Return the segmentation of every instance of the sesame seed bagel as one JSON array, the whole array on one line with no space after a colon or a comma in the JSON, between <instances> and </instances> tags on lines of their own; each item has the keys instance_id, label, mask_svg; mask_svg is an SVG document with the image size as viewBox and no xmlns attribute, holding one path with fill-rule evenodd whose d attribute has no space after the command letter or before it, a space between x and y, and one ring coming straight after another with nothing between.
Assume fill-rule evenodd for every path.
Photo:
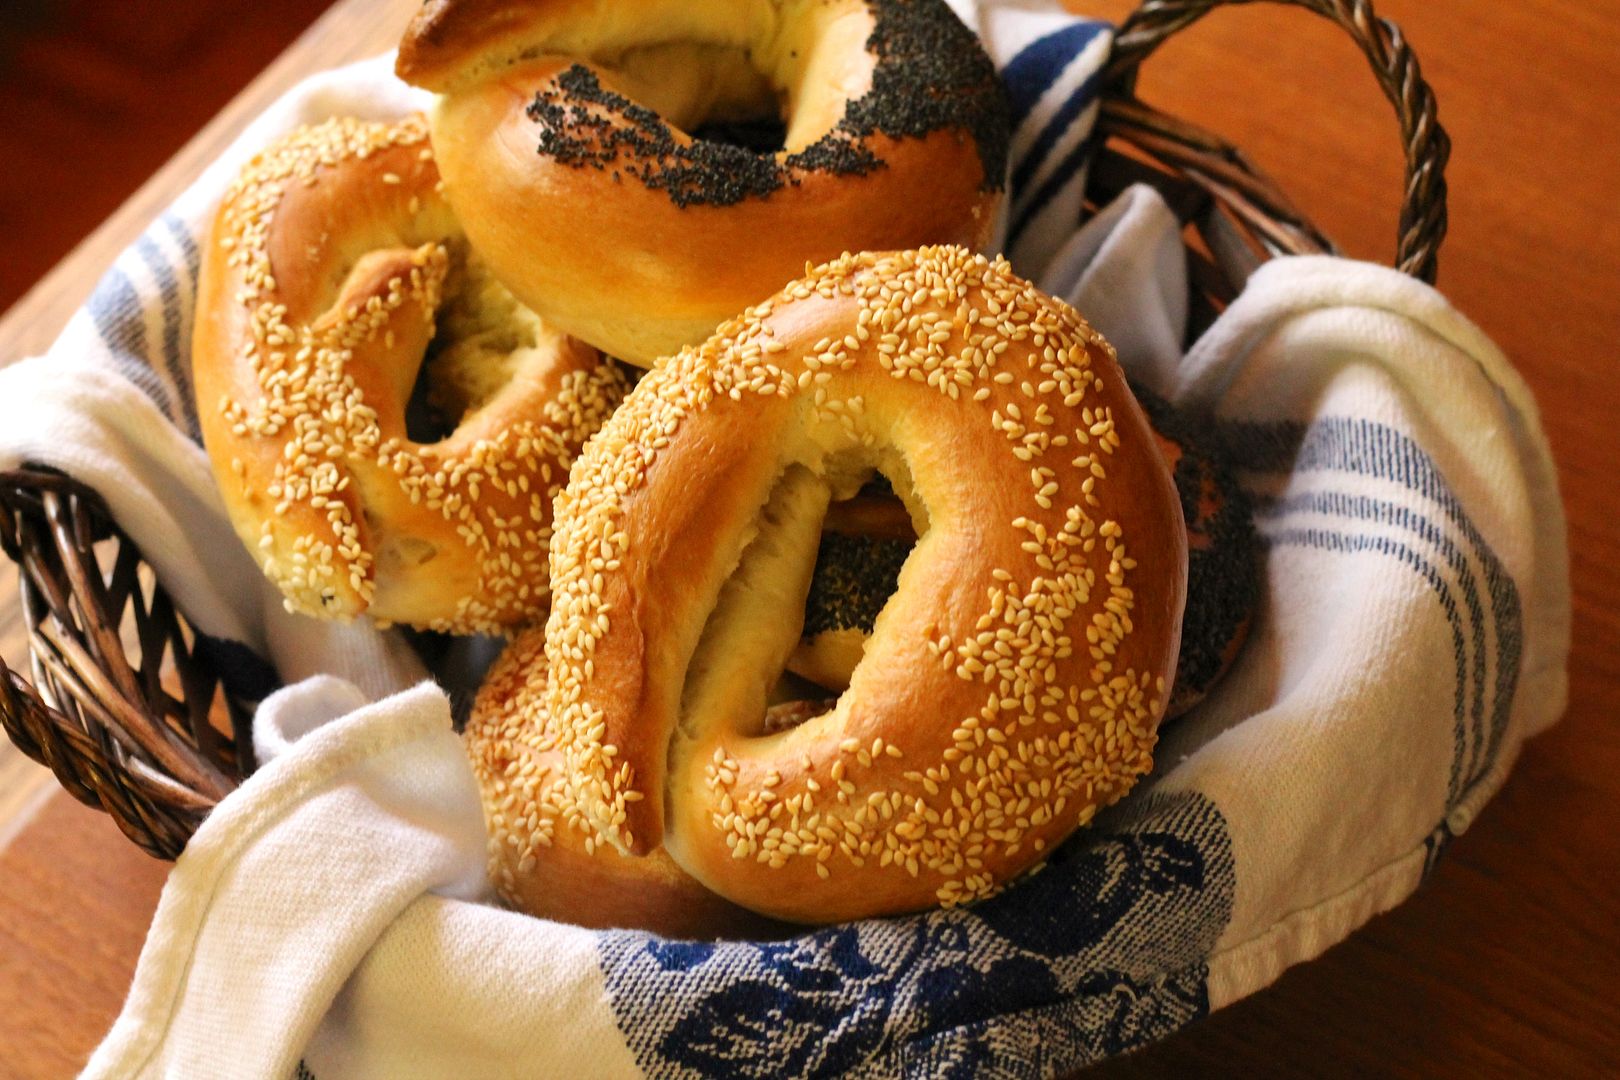
<instances>
[{"instance_id":1,"label":"sesame seed bagel","mask_svg":"<svg viewBox=\"0 0 1620 1080\"><path fill-rule=\"evenodd\" d=\"M492 632L539 617L546 609L550 506L581 443L598 428L624 392L623 375L588 346L560 335L518 304L470 255L460 226L442 196L424 117L387 124L340 119L296 131L251 161L226 195L204 257L192 354L201 426L227 511L239 535L294 611L345 620L366 613L379 620L455 632ZM407 429L407 411L417 377L430 351L431 401L455 426L441 438L418 443Z\"/></svg>"},{"instance_id":2,"label":"sesame seed bagel","mask_svg":"<svg viewBox=\"0 0 1620 1080\"><path fill-rule=\"evenodd\" d=\"M1071 309L1013 276L1006 264L951 247L840 257L649 372L582 454L558 503L551 562L554 605L545 629L544 695L502 715L502 737L563 755L561 784L516 779L509 814L550 817L582 832L581 848L643 855L661 848L704 887L752 911L798 923L837 921L971 901L994 892L1146 774L1175 665L1186 582L1186 540L1179 500L1149 427L1104 341ZM888 479L919 536L844 694L781 731L766 696L801 637L804 606L828 504L853 496L876 472ZM537 844L501 849L516 877L546 857Z\"/></svg>"},{"instance_id":3,"label":"sesame seed bagel","mask_svg":"<svg viewBox=\"0 0 1620 1080\"><path fill-rule=\"evenodd\" d=\"M550 322L615 356L642 366L708 336L721 321L778 290L809 262L829 259L846 250L886 250L939 242L981 247L989 241L1005 173L1008 115L1004 91L978 41L941 0L742 0L721 4L666 0L430 0L410 27L399 51L398 74L441 95L432 114L433 137L450 198L479 250L513 292ZM695 137L729 125L732 142ZM780 117L785 134L758 136Z\"/></svg>"}]
</instances>

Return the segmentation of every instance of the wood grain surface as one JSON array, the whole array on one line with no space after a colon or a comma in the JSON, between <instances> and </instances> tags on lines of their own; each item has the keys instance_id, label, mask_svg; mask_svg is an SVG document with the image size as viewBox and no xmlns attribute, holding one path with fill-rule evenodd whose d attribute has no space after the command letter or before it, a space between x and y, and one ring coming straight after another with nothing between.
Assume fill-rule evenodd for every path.
<instances>
[{"instance_id":1,"label":"wood grain surface","mask_svg":"<svg viewBox=\"0 0 1620 1080\"><path fill-rule=\"evenodd\" d=\"M1620 149L1620 6L1610 0L1522 0L1509 4L1382 0L1379 10L1403 25L1423 60L1453 140L1451 237L1442 255L1440 286L1515 358L1541 401L1569 510L1576 616L1570 711L1561 725L1531 744L1503 790L1414 899L1270 988L1157 1045L1088 1076L1620 1076L1620 572L1620 490L1611 473L1620 454ZM1392 118L1354 51L1330 26L1304 13L1258 3L1212 16L1150 61L1140 88L1151 102L1204 123L1244 147L1352 255L1387 260L1393 244L1401 162ZM68 1076L117 1014L164 870L135 850L107 820L55 795L0 855L0 1076ZM100 269L251 115L300 74L379 50L393 37L415 0L345 0L0 321L0 359L39 350L88 291ZM58 226L27 234L29 246L69 243L83 225L63 225L41 190L31 211ZM186 38L198 56L226 47L227 29ZM1130 2L1087 0L1087 10L1118 19ZM24 211L0 202L0 223L17 246L12 216ZM14 623L0 622L0 648L15 648ZM62 172L60 204L73 202L72 173Z\"/></svg>"}]
</instances>

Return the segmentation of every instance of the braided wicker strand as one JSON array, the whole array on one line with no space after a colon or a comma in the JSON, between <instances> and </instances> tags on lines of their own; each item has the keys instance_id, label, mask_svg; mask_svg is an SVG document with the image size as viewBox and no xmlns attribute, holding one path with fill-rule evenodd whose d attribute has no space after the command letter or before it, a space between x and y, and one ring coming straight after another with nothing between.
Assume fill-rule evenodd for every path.
<instances>
[{"instance_id":1,"label":"braided wicker strand","mask_svg":"<svg viewBox=\"0 0 1620 1080\"><path fill-rule=\"evenodd\" d=\"M19 567L19 602L29 633L32 683L0 663L0 724L22 752L50 768L68 792L85 804L107 811L133 842L158 858L174 858L215 803L235 786L240 775L247 703L225 701L224 720L214 714L221 695L218 678L194 650L195 638L161 585L149 580L140 551L118 531L99 495L54 471L24 469L0 474L0 545Z\"/></svg>"},{"instance_id":2,"label":"braided wicker strand","mask_svg":"<svg viewBox=\"0 0 1620 1080\"><path fill-rule=\"evenodd\" d=\"M1438 252L1447 228L1445 169L1450 153L1450 139L1439 122L1434 94L1422 75L1419 61L1397 25L1378 16L1369 0L1265 0L1304 8L1338 24L1350 35L1369 62L1399 121L1406 163L1405 194L1400 218L1396 268L1433 285L1438 271ZM1217 8L1261 0L1146 0L1120 27L1106 77L1129 93L1137 69L1161 44ZM1314 250L1313 244L1289 243L1291 229L1304 229L1317 250L1333 250L1284 202L1273 207L1286 228L1273 237L1273 250L1299 252ZM1194 141L1209 156L1246 170L1265 184L1269 183L1231 147L1215 138ZM1134 101L1118 108L1127 117L1142 106Z\"/></svg>"}]
</instances>

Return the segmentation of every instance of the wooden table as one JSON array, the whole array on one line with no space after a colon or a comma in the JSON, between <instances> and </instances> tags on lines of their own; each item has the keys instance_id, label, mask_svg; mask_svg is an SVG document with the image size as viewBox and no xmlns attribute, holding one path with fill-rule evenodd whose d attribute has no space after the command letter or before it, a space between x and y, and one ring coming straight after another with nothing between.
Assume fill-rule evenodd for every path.
<instances>
[{"instance_id":1,"label":"wooden table","mask_svg":"<svg viewBox=\"0 0 1620 1080\"><path fill-rule=\"evenodd\" d=\"M1620 487L1611 473L1620 457L1620 88L1620 7L1611 0L1532 0L1484 5L1382 0L1380 10L1403 25L1422 56L1455 143L1451 237L1442 259L1441 287L1515 358L1540 397L1569 509L1576 601L1571 707L1562 725L1530 745L1509 784L1418 895L1319 960L1286 974L1277 985L1152 1048L1095 1075L1620 1076L1620 634ZM1383 259L1391 250L1401 163L1391 118L1354 52L1328 25L1301 13L1260 5L1217 15L1151 62L1141 86L1148 99L1227 134L1269 170L1352 255ZM82 1062L118 1011L165 869L137 853L104 818L54 795L16 833L0 862L0 1072L19 1077L61 1077ZM343 0L0 322L0 357L11 358L42 348L109 260L241 124L301 73L385 48L418 0ZM1118 18L1130 0L1090 0L1089 9ZM0 785L21 786L0 757Z\"/></svg>"}]
</instances>

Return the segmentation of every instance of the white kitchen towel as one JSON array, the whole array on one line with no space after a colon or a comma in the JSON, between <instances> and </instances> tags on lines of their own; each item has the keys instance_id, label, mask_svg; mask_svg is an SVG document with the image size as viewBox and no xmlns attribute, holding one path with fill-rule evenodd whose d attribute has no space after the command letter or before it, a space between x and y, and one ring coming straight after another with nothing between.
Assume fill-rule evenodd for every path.
<instances>
[{"instance_id":1,"label":"white kitchen towel","mask_svg":"<svg viewBox=\"0 0 1620 1080\"><path fill-rule=\"evenodd\" d=\"M601 1075L1050 1075L1143 1044L1256 989L1405 897L1503 779L1523 741L1563 710L1569 622L1567 555L1553 469L1529 393L1498 350L1431 289L1388 270L1338 259L1281 259L1262 267L1222 318L1185 353L1187 278L1178 225L1156 194L1136 188L1076 233L1077 198L1106 31L1029 3L961 9L997 55L1020 113L1007 232L1016 267L1091 315L1133 375L1183 408L1209 413L1255 498L1266 548L1262 604L1239 665L1203 706L1166 732L1152 781L1054 854L1044 871L974 908L833 927L774 942L678 942L632 931L593 932L527 918L483 903L481 820L445 702L394 635L326 628L281 614L225 525L194 435L184 361L199 232L231 171L278 131L338 112L392 116L418 101L376 63L324 76L287 97L122 260L49 357L0 374L0 460L52 463L96 485L200 628L274 664L284 681L325 670L268 698L255 724L263 768L206 821L170 877L124 1013L88 1068L88 1076L289 1077L301 1054L318 1077Z\"/></svg>"}]
</instances>

